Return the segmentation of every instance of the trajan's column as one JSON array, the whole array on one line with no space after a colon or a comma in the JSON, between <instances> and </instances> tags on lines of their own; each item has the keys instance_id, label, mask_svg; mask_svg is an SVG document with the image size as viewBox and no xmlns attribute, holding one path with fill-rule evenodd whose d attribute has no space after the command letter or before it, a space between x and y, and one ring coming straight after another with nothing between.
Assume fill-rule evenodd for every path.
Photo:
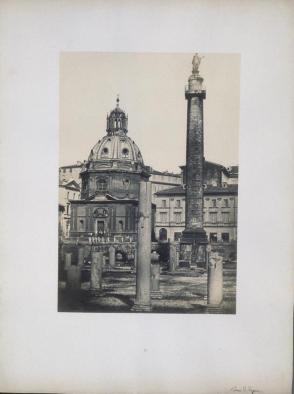
<instances>
[{"instance_id":1,"label":"trajan's column","mask_svg":"<svg viewBox=\"0 0 294 394\"><path fill-rule=\"evenodd\" d=\"M189 78L187 87L185 91L185 97L187 101L187 129L186 152L186 171L185 175L186 193L186 206L185 227L181 241L181 260L194 266L205 266L206 260L206 252L207 238L206 233L203 228L203 176L204 154L203 117L203 101L206 97L206 91L203 85L203 79L199 74L199 66L202 58L196 53L192 62L192 74Z\"/></svg>"}]
</instances>

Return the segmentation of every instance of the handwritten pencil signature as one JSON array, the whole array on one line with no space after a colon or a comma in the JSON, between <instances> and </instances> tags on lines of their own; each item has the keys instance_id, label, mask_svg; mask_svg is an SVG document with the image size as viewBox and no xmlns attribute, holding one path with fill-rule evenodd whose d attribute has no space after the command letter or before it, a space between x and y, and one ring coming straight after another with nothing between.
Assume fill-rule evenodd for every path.
<instances>
[{"instance_id":1,"label":"handwritten pencil signature","mask_svg":"<svg viewBox=\"0 0 294 394\"><path fill-rule=\"evenodd\" d=\"M253 394L261 392L261 390L259 390L250 386L243 386L241 387L235 386L231 388L230 391L234 392L249 393Z\"/></svg>"}]
</instances>

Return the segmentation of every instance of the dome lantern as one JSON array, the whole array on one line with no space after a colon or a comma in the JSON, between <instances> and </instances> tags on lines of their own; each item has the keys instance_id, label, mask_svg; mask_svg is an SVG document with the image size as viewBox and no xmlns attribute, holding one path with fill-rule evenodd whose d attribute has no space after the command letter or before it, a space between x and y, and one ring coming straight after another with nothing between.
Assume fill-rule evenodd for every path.
<instances>
[{"instance_id":1,"label":"dome lantern","mask_svg":"<svg viewBox=\"0 0 294 394\"><path fill-rule=\"evenodd\" d=\"M107 133L109 136L114 135L123 135L127 134L128 130L127 128L128 126L128 117L125 113L119 106L119 97L118 95L116 102L117 102L116 107L116 108L111 111L109 115L107 115Z\"/></svg>"}]
</instances>

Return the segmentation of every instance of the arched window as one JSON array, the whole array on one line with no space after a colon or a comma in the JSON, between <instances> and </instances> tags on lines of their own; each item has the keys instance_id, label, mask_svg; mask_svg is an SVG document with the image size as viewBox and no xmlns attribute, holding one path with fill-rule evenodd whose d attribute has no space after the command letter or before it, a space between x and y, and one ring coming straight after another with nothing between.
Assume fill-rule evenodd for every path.
<instances>
[{"instance_id":1,"label":"arched window","mask_svg":"<svg viewBox=\"0 0 294 394\"><path fill-rule=\"evenodd\" d=\"M107 189L107 183L106 179L102 178L98 178L97 181L97 190L100 191L106 191Z\"/></svg>"},{"instance_id":2,"label":"arched window","mask_svg":"<svg viewBox=\"0 0 294 394\"><path fill-rule=\"evenodd\" d=\"M165 228L161 228L159 232L159 240L162 241L166 241L167 239L167 230Z\"/></svg>"},{"instance_id":3,"label":"arched window","mask_svg":"<svg viewBox=\"0 0 294 394\"><path fill-rule=\"evenodd\" d=\"M122 153L122 157L127 158L129 157L129 150L127 148L123 148Z\"/></svg>"}]
</instances>

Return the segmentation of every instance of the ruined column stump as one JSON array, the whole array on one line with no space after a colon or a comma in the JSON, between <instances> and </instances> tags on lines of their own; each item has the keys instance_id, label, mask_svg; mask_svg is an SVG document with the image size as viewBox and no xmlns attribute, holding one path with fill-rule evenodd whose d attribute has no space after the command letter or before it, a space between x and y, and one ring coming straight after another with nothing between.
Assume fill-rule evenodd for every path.
<instances>
[{"instance_id":1,"label":"ruined column stump","mask_svg":"<svg viewBox=\"0 0 294 394\"><path fill-rule=\"evenodd\" d=\"M223 300L223 258L217 253L211 253L208 266L208 292L207 301L208 307L215 307L220 306Z\"/></svg>"},{"instance_id":2,"label":"ruined column stump","mask_svg":"<svg viewBox=\"0 0 294 394\"><path fill-rule=\"evenodd\" d=\"M178 265L178 258L177 260L178 255L177 252L176 245L174 242L170 242L169 245L169 272L174 272L176 269Z\"/></svg>"},{"instance_id":3,"label":"ruined column stump","mask_svg":"<svg viewBox=\"0 0 294 394\"><path fill-rule=\"evenodd\" d=\"M81 271L79 266L77 266L71 265L67 270L67 284L66 286L68 290L80 290L81 282Z\"/></svg>"},{"instance_id":4,"label":"ruined column stump","mask_svg":"<svg viewBox=\"0 0 294 394\"><path fill-rule=\"evenodd\" d=\"M64 270L66 270L67 271L71 265L72 263L72 253L65 253L65 263Z\"/></svg>"},{"instance_id":5,"label":"ruined column stump","mask_svg":"<svg viewBox=\"0 0 294 394\"><path fill-rule=\"evenodd\" d=\"M111 268L114 268L115 266L115 250L114 246L111 245L109 248L109 264Z\"/></svg>"},{"instance_id":6,"label":"ruined column stump","mask_svg":"<svg viewBox=\"0 0 294 394\"><path fill-rule=\"evenodd\" d=\"M90 287L90 294L93 296L97 296L101 295L102 291L102 281L103 261L103 253L101 252L92 252L91 274Z\"/></svg>"},{"instance_id":7,"label":"ruined column stump","mask_svg":"<svg viewBox=\"0 0 294 394\"><path fill-rule=\"evenodd\" d=\"M85 251L84 247L82 246L81 245L78 249L78 266L82 267L84 263Z\"/></svg>"},{"instance_id":8,"label":"ruined column stump","mask_svg":"<svg viewBox=\"0 0 294 394\"><path fill-rule=\"evenodd\" d=\"M160 264L157 262L151 264L151 299L161 299L162 297L162 295L160 291Z\"/></svg>"}]
</instances>

